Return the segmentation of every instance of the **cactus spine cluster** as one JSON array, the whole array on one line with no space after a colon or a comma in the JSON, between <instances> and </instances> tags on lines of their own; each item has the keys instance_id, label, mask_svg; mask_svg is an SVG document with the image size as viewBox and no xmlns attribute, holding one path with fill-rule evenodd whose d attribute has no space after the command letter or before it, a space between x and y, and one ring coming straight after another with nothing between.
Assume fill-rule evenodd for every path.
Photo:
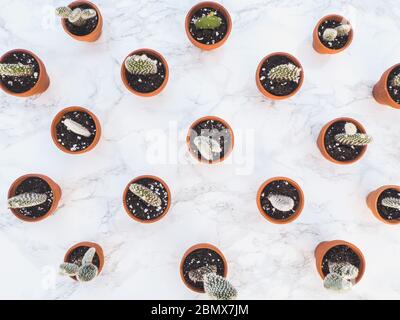
<instances>
[{"instance_id":1,"label":"cactus spine cluster","mask_svg":"<svg viewBox=\"0 0 400 320\"><path fill-rule=\"evenodd\" d=\"M62 18L66 19L73 24L77 26L81 26L85 24L88 19L94 18L97 14L96 10L92 9L84 9L76 8L72 10L71 8L67 7L59 7L57 8L56 9L56 14Z\"/></svg>"},{"instance_id":2,"label":"cactus spine cluster","mask_svg":"<svg viewBox=\"0 0 400 320\"><path fill-rule=\"evenodd\" d=\"M15 209L22 208L26 208L36 206L46 202L47 198L47 194L29 193L23 193L18 195L17 195L9 199L8 200L8 208Z\"/></svg>"},{"instance_id":3,"label":"cactus spine cluster","mask_svg":"<svg viewBox=\"0 0 400 320\"><path fill-rule=\"evenodd\" d=\"M400 198L390 197L389 197L382 199L382 201L381 202L383 206L395 209L400 210Z\"/></svg>"},{"instance_id":4,"label":"cactus spine cluster","mask_svg":"<svg viewBox=\"0 0 400 320\"><path fill-rule=\"evenodd\" d=\"M194 23L196 28L202 30L207 29L214 30L221 26L222 22L221 18L217 16L215 11L213 11L208 14L203 16L195 21Z\"/></svg>"},{"instance_id":5,"label":"cactus spine cluster","mask_svg":"<svg viewBox=\"0 0 400 320\"><path fill-rule=\"evenodd\" d=\"M157 72L157 61L150 58L145 54L141 54L143 55L133 55L127 58L125 62L125 66L129 73L133 74L134 75L147 75L156 74Z\"/></svg>"},{"instance_id":6,"label":"cactus spine cluster","mask_svg":"<svg viewBox=\"0 0 400 320\"><path fill-rule=\"evenodd\" d=\"M395 76L392 81L392 85L395 87L400 87L400 74L399 74Z\"/></svg>"},{"instance_id":7,"label":"cactus spine cluster","mask_svg":"<svg viewBox=\"0 0 400 320\"><path fill-rule=\"evenodd\" d=\"M357 127L352 123L349 122L345 124L345 133L338 134L334 136L335 141L343 145L356 146L364 146L372 142L372 137L366 134L361 133L357 133Z\"/></svg>"},{"instance_id":8,"label":"cactus spine cluster","mask_svg":"<svg viewBox=\"0 0 400 320\"><path fill-rule=\"evenodd\" d=\"M271 204L274 208L280 211L285 212L293 210L295 204L294 200L290 197L282 195L274 194L269 194L267 197Z\"/></svg>"},{"instance_id":9,"label":"cactus spine cluster","mask_svg":"<svg viewBox=\"0 0 400 320\"><path fill-rule=\"evenodd\" d=\"M298 83L300 79L302 69L300 68L295 65L291 63L286 63L288 64L282 64L275 67L270 70L268 74L268 78L275 81L279 82L283 82L290 81Z\"/></svg>"},{"instance_id":10,"label":"cactus spine cluster","mask_svg":"<svg viewBox=\"0 0 400 320\"><path fill-rule=\"evenodd\" d=\"M338 263L329 263L329 274L325 277L324 282L324 287L327 289L340 292L350 290L354 284L359 272L358 268L351 264L347 262L342 262Z\"/></svg>"},{"instance_id":11,"label":"cactus spine cluster","mask_svg":"<svg viewBox=\"0 0 400 320\"><path fill-rule=\"evenodd\" d=\"M134 183L129 186L129 190L138 197L145 202L150 205L156 207L160 207L162 203L162 202L159 196L154 192L148 188L142 185L137 183Z\"/></svg>"},{"instance_id":12,"label":"cactus spine cluster","mask_svg":"<svg viewBox=\"0 0 400 320\"><path fill-rule=\"evenodd\" d=\"M214 153L218 153L219 154L222 150L219 143L216 140L206 136L196 136L193 141L194 145L196 146L202 157L206 159L207 160L213 160L214 158Z\"/></svg>"},{"instance_id":13,"label":"cactus spine cluster","mask_svg":"<svg viewBox=\"0 0 400 320\"><path fill-rule=\"evenodd\" d=\"M34 73L34 67L31 65L25 65L21 63L14 64L0 63L0 76L4 76L25 77L30 76Z\"/></svg>"},{"instance_id":14,"label":"cactus spine cluster","mask_svg":"<svg viewBox=\"0 0 400 320\"><path fill-rule=\"evenodd\" d=\"M66 262L61 264L59 270L60 268L60 274L68 276L76 276L77 280L81 282L88 282L94 279L98 274L98 268L92 263L96 250L93 246L92 248L88 249L84 256L83 255L82 261L80 266L76 264L72 263L68 263Z\"/></svg>"},{"instance_id":15,"label":"cactus spine cluster","mask_svg":"<svg viewBox=\"0 0 400 320\"><path fill-rule=\"evenodd\" d=\"M86 128L80 124L75 121L71 119L68 118L62 121L62 122L67 128L69 130L78 135L80 135L86 137L90 137L91 135L90 131Z\"/></svg>"},{"instance_id":16,"label":"cactus spine cluster","mask_svg":"<svg viewBox=\"0 0 400 320\"><path fill-rule=\"evenodd\" d=\"M334 28L326 28L323 34L323 39L330 42L335 40L338 37L344 36L348 35L351 30L351 25L349 24L342 24Z\"/></svg>"}]
</instances>

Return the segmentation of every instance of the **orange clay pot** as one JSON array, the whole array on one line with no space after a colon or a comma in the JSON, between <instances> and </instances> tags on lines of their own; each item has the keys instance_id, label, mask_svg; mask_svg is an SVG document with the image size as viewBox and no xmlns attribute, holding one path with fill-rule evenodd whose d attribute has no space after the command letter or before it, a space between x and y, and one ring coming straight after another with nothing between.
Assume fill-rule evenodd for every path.
<instances>
[{"instance_id":1,"label":"orange clay pot","mask_svg":"<svg viewBox=\"0 0 400 320\"><path fill-rule=\"evenodd\" d=\"M255 74L256 82L257 86L260 92L266 97L273 100L282 100L287 99L295 95L300 89L301 88L304 81L304 70L299 60L293 56L287 53L283 52L276 52L268 55L262 59L257 68L256 75ZM285 96L277 96L272 94L265 89L262 84L260 80L260 73L263 65L266 60L275 55L284 56L291 60L294 64L300 68L301 68L301 74L299 82L297 88L291 93Z\"/></svg>"},{"instance_id":2,"label":"orange clay pot","mask_svg":"<svg viewBox=\"0 0 400 320\"><path fill-rule=\"evenodd\" d=\"M258 190L257 194L256 203L257 201L257 206L262 216L270 222L276 224L287 224L292 222L297 219L300 215L304 207L304 194L300 186L294 181L293 180L286 177L273 177L275 178L271 178L264 182ZM295 213L288 218L279 220L278 219L274 219L265 213L262 207L261 202L261 195L263 191L266 186L274 181L278 181L276 180L285 180L287 181L293 186L297 189L300 198L298 207Z\"/></svg>"},{"instance_id":3,"label":"orange clay pot","mask_svg":"<svg viewBox=\"0 0 400 320\"><path fill-rule=\"evenodd\" d=\"M189 284L185 281L183 268L185 261L186 257L192 252L199 249L209 249L216 252L221 258L223 262L224 266L224 272L223 277L225 278L227 277L228 269L228 264L226 259L222 253L218 248L213 245L206 243L199 243L201 244L194 245L187 250L184 254L180 264L180 275L182 280L186 287L193 291L200 293L204 293L204 290L194 287Z\"/></svg>"},{"instance_id":4,"label":"orange clay pot","mask_svg":"<svg viewBox=\"0 0 400 320\"><path fill-rule=\"evenodd\" d=\"M9 189L8 194L8 199L14 196L17 188L22 182L28 178L34 177L38 177L47 182L51 189L53 193L53 200L52 205L49 210L46 214L38 218L32 218L24 216L18 213L18 209L10 209L15 216L21 220L28 222L38 222L45 219L55 212L58 206L62 193L60 186L50 178L44 175L40 174L27 174L20 177L12 183Z\"/></svg>"},{"instance_id":5,"label":"orange clay pot","mask_svg":"<svg viewBox=\"0 0 400 320\"><path fill-rule=\"evenodd\" d=\"M339 245L344 245L352 249L358 256L360 260L360 265L358 277L356 279L356 284L360 281L364 274L366 264L364 256L358 247L357 247L351 243L341 240L335 240L329 241L319 243L315 250L316 267L318 272L322 279L326 278L325 277L322 270L323 259L325 255L330 249Z\"/></svg>"},{"instance_id":6,"label":"orange clay pot","mask_svg":"<svg viewBox=\"0 0 400 320\"><path fill-rule=\"evenodd\" d=\"M388 78L391 72L396 68L400 66L400 64L396 64L384 72L379 81L374 87L373 90L373 96L376 101L381 104L390 106L391 107L398 109L400 109L400 104L396 103L392 98L389 93L387 86Z\"/></svg>"},{"instance_id":7,"label":"orange clay pot","mask_svg":"<svg viewBox=\"0 0 400 320\"><path fill-rule=\"evenodd\" d=\"M319 20L313 32L313 47L318 53L323 54L336 54L343 51L349 47L353 40L354 35L353 28L351 30L349 34L348 40L344 47L341 48L337 50L326 47L320 40L318 34L318 30L320 25L324 22L328 20L334 20L338 22L347 21L350 25L349 21L342 16L334 14L332 14L324 17Z\"/></svg>"},{"instance_id":8,"label":"orange clay pot","mask_svg":"<svg viewBox=\"0 0 400 320\"><path fill-rule=\"evenodd\" d=\"M168 212L170 208L171 204L171 193L169 188L165 181L158 177L150 175L143 175L135 178L128 183L124 191L123 196L123 202L124 208L129 217L138 222L145 224L149 224L154 223L162 219ZM168 196L168 203L166 208L162 215L161 215L154 219L150 220L143 220L138 218L132 214L127 206L125 199L126 199L129 188L130 185L144 178L147 178L155 180L161 183L164 187L167 192Z\"/></svg>"},{"instance_id":9,"label":"orange clay pot","mask_svg":"<svg viewBox=\"0 0 400 320\"><path fill-rule=\"evenodd\" d=\"M92 112L82 107L74 106L72 107L68 107L63 109L57 113L52 122L51 127L51 133L52 139L55 145L62 151L69 154L82 154L87 152L93 149L98 143L100 139L101 133L101 127L100 123L98 119ZM77 111L84 112L90 115L95 123L96 127L96 134L92 144L85 149L77 151L71 151L65 148L58 142L57 138L56 127L59 122L64 115L65 114L73 111Z\"/></svg>"},{"instance_id":10,"label":"orange clay pot","mask_svg":"<svg viewBox=\"0 0 400 320\"><path fill-rule=\"evenodd\" d=\"M388 189L394 189L400 192L400 186L394 185L387 185L379 188L374 191L371 192L367 197L367 204L370 209L375 217L382 222L383 222L390 225L396 225L400 223L400 220L387 220L382 217L379 213L377 206L378 199L382 192L383 192Z\"/></svg>"},{"instance_id":11,"label":"orange clay pot","mask_svg":"<svg viewBox=\"0 0 400 320\"><path fill-rule=\"evenodd\" d=\"M97 13L98 19L98 23L95 29L89 34L83 36L79 36L74 34L69 31L66 25L66 19L61 19L62 21L62 26L65 32L70 36L75 39L79 41L89 42L93 42L97 40L101 36L103 23L103 19L100 11L98 7L92 3L88 1L75 1L71 3L67 6L72 9L80 5L86 4L91 6Z\"/></svg>"},{"instance_id":12,"label":"orange clay pot","mask_svg":"<svg viewBox=\"0 0 400 320\"><path fill-rule=\"evenodd\" d=\"M190 9L190 10L186 16L185 23L185 28L187 36L192 44L201 49L209 51L220 47L226 42L231 32L232 28L232 21L231 17L229 13L223 6L219 4L214 2L207 1L199 3ZM209 44L209 45L199 42L195 39L193 37L189 30L190 21L195 11L207 7L208 7L221 12L226 19L227 23L227 31L225 37L220 41L214 44Z\"/></svg>"},{"instance_id":13,"label":"orange clay pot","mask_svg":"<svg viewBox=\"0 0 400 320\"><path fill-rule=\"evenodd\" d=\"M353 160L349 161L338 161L330 156L325 147L324 140L327 131L330 126L336 122L341 121L352 122L361 132L365 134L367 132L366 131L362 124L355 120L351 118L345 117L340 117L342 118L337 118L331 121L324 126L321 130L317 140L317 144L319 149L324 157L325 158L330 161L336 164L338 164L345 165L354 163L358 161L364 156L368 146L369 145L365 146L357 158Z\"/></svg>"},{"instance_id":14,"label":"orange clay pot","mask_svg":"<svg viewBox=\"0 0 400 320\"><path fill-rule=\"evenodd\" d=\"M1 85L2 90L8 94L18 97L28 97L42 93L47 90L50 84L50 80L48 75L44 63L40 59L40 58L33 53L27 50L23 49L15 49L5 53L0 59L0 62L4 61L5 58L14 53L18 52L28 54L32 56L37 62L39 66L39 79L33 87L27 91L21 93L17 93L13 92L4 86L2 82L0 82L0 87Z\"/></svg>"},{"instance_id":15,"label":"orange clay pot","mask_svg":"<svg viewBox=\"0 0 400 320\"><path fill-rule=\"evenodd\" d=\"M139 49L132 52L125 58L121 66L121 77L124 84L127 89L132 93L139 96L144 97L150 97L160 94L166 86L168 82L169 78L169 68L167 62L163 56L161 54L154 50L146 48L142 48L144 49ZM161 61L164 66L165 70L165 78L161 86L152 92L144 93L134 90L128 83L128 81L125 74L126 69L125 66L125 60L129 57L133 55L138 53L139 52L144 52L155 56Z\"/></svg>"},{"instance_id":16,"label":"orange clay pot","mask_svg":"<svg viewBox=\"0 0 400 320\"><path fill-rule=\"evenodd\" d=\"M224 161L231 153L233 149L234 145L234 134L232 129L230 125L224 120L218 117L214 116L205 116L195 121L190 127L187 134L186 141L189 151L190 154L197 160L202 163L209 164L215 164ZM231 139L231 148L225 152L224 156L223 157L211 162L211 163L202 157L199 159L193 155L192 150L193 152L190 142L190 136L191 130L195 127L200 123L205 121L208 120L212 120L217 121L221 123L227 128L228 128L230 133Z\"/></svg>"},{"instance_id":17,"label":"orange clay pot","mask_svg":"<svg viewBox=\"0 0 400 320\"><path fill-rule=\"evenodd\" d=\"M72 247L68 250L64 257L64 262L68 262L68 259L71 253L77 248L86 246L87 247L94 247L99 258L99 261L98 274L100 274L104 266L104 255L102 247L96 243L90 242L85 242L87 241L78 243ZM73 277L69 277L72 279L76 281L77 281L76 277L74 275Z\"/></svg>"}]
</instances>

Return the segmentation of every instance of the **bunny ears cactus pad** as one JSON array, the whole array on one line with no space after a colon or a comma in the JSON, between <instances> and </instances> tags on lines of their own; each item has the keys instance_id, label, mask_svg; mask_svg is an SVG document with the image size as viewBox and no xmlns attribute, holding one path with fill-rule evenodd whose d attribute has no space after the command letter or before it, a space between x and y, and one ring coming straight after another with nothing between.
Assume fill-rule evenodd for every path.
<instances>
[{"instance_id":1,"label":"bunny ears cactus pad","mask_svg":"<svg viewBox=\"0 0 400 320\"><path fill-rule=\"evenodd\" d=\"M47 195L45 194L39 193L28 192L20 194L8 199L8 208L12 209L16 209L32 207L42 204L47 201Z\"/></svg>"},{"instance_id":2,"label":"bunny ears cactus pad","mask_svg":"<svg viewBox=\"0 0 400 320\"><path fill-rule=\"evenodd\" d=\"M133 55L128 57L125 61L125 66L128 71L129 72L134 75L145 75L156 74L157 72L157 61L150 58L145 54L141 54L143 55Z\"/></svg>"},{"instance_id":3,"label":"bunny ears cactus pad","mask_svg":"<svg viewBox=\"0 0 400 320\"><path fill-rule=\"evenodd\" d=\"M359 272L358 268L348 262L334 263L329 262L329 272L324 279L324 287L327 289L339 292L350 290L354 286L355 280L358 276Z\"/></svg>"},{"instance_id":4,"label":"bunny ears cactus pad","mask_svg":"<svg viewBox=\"0 0 400 320\"><path fill-rule=\"evenodd\" d=\"M25 65L21 63L11 64L4 63L0 63L0 75L3 76L9 76L18 77L31 76L34 72L34 67L31 65Z\"/></svg>"},{"instance_id":5,"label":"bunny ears cactus pad","mask_svg":"<svg viewBox=\"0 0 400 320\"><path fill-rule=\"evenodd\" d=\"M70 7L59 7L57 8L56 9L56 14L62 18L66 19L73 24L77 26L81 26L85 24L87 20L96 17L97 13L96 10L92 9L83 9L79 8L79 7L72 10Z\"/></svg>"},{"instance_id":6,"label":"bunny ears cactus pad","mask_svg":"<svg viewBox=\"0 0 400 320\"><path fill-rule=\"evenodd\" d=\"M96 253L96 248L92 247L87 250L82 259L80 264L65 262L61 264L59 270L61 275L69 276L72 277L76 277L77 280L81 282L88 282L93 280L97 276L99 272L98 267L93 264L93 260Z\"/></svg>"},{"instance_id":7,"label":"bunny ears cactus pad","mask_svg":"<svg viewBox=\"0 0 400 320\"><path fill-rule=\"evenodd\" d=\"M366 134L362 133L357 133L357 128L353 123L349 122L347 122L344 127L345 133L341 133L334 136L335 140L339 143L343 145L356 146L365 146L371 142L372 142L372 137Z\"/></svg>"},{"instance_id":8,"label":"bunny ears cactus pad","mask_svg":"<svg viewBox=\"0 0 400 320\"><path fill-rule=\"evenodd\" d=\"M275 67L270 70L268 74L268 78L271 80L279 82L292 81L298 83L300 78L301 72L301 68L299 68L293 64L292 63L288 63L286 64L282 64Z\"/></svg>"}]
</instances>

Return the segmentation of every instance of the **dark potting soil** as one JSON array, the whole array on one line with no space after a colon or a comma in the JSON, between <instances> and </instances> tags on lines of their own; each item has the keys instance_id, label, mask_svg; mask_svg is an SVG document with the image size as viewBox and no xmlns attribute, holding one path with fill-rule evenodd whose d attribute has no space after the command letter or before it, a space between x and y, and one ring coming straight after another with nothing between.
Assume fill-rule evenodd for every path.
<instances>
[{"instance_id":1,"label":"dark potting soil","mask_svg":"<svg viewBox=\"0 0 400 320\"><path fill-rule=\"evenodd\" d=\"M219 143L221 150L220 154L214 153L213 159L208 161L211 163L216 160L224 158L225 153L229 151L232 147L232 139L230 130L222 123L218 121L214 120L205 120L205 121L198 123L195 127L191 128L190 135L190 149L192 153L196 157L200 160L202 157L197 147L194 143L194 138L198 136L205 136L211 138L215 140Z\"/></svg>"},{"instance_id":2,"label":"dark potting soil","mask_svg":"<svg viewBox=\"0 0 400 320\"><path fill-rule=\"evenodd\" d=\"M346 262L351 264L360 269L361 261L359 257L352 249L345 245L339 245L332 248L327 252L323 258L322 263L322 271L325 276L329 273L329 262L333 263Z\"/></svg>"},{"instance_id":3,"label":"dark potting soil","mask_svg":"<svg viewBox=\"0 0 400 320\"><path fill-rule=\"evenodd\" d=\"M303 70L300 76L299 82L291 81L283 82L279 82L275 80L271 80L267 77L270 70L277 66L290 63L300 67L300 66L286 56L279 55L275 55L270 57L266 59L261 68L259 76L260 81L265 90L275 96L286 96L290 94L297 89L301 80L301 77L303 77Z\"/></svg>"},{"instance_id":4,"label":"dark potting soil","mask_svg":"<svg viewBox=\"0 0 400 320\"><path fill-rule=\"evenodd\" d=\"M331 125L327 130L324 139L325 148L331 157L338 161L342 161L344 162L353 160L359 157L359 156L362 151L366 146L355 146L343 145L335 141L335 136L341 133L345 133L345 128L346 121L338 121ZM357 126L357 132L361 134L361 131Z\"/></svg>"},{"instance_id":5,"label":"dark potting soil","mask_svg":"<svg viewBox=\"0 0 400 320\"><path fill-rule=\"evenodd\" d=\"M97 15L94 17L85 21L87 22L81 26L78 26L71 23L68 19L64 19L67 29L73 34L79 36L84 36L89 34L94 31L97 26L98 22L98 12ZM88 9L96 9L91 6L87 4L82 4L80 5L71 7L72 10L78 8L83 9L81 10Z\"/></svg>"},{"instance_id":6,"label":"dark potting soil","mask_svg":"<svg viewBox=\"0 0 400 320\"><path fill-rule=\"evenodd\" d=\"M400 87L394 87L392 84L393 79L398 75L400 74L400 66L397 66L399 67L393 69L391 73L389 74L387 84L388 91L391 97L396 103L400 104Z\"/></svg>"},{"instance_id":7,"label":"dark potting soil","mask_svg":"<svg viewBox=\"0 0 400 320\"><path fill-rule=\"evenodd\" d=\"M34 193L47 194L47 199L45 203L31 207L26 208L12 209L17 213L23 216L34 219L39 218L46 214L50 209L52 205L53 201L53 192L50 187L48 183L44 180L38 177L29 177L22 181L16 188L14 196L24 193L32 192Z\"/></svg>"},{"instance_id":8,"label":"dark potting soil","mask_svg":"<svg viewBox=\"0 0 400 320\"><path fill-rule=\"evenodd\" d=\"M333 29L341 25L343 23L333 20L327 20L320 25L318 29L318 35L320 40L323 45L330 49L337 50L343 48L346 44L349 38L349 35L340 36L336 37L337 38L332 41L325 41L323 38L323 34L325 30L329 28Z\"/></svg>"},{"instance_id":9,"label":"dark potting soil","mask_svg":"<svg viewBox=\"0 0 400 320\"><path fill-rule=\"evenodd\" d=\"M190 20L189 27L189 31L193 38L197 41L204 44L209 45L214 44L219 42L226 36L228 28L226 17L219 11L209 7L205 7L198 10L194 12ZM217 28L213 30L211 29L196 29L195 23L198 19L209 14L211 12L216 12L215 16L220 17L222 21L221 25Z\"/></svg>"},{"instance_id":10,"label":"dark potting soil","mask_svg":"<svg viewBox=\"0 0 400 320\"><path fill-rule=\"evenodd\" d=\"M34 73L30 76L23 76L19 77L9 76L1 76L0 78L3 85L9 90L15 93L21 93L25 92L29 90L35 86L39 78L40 72L39 65L35 58L29 54L22 52L14 52L4 58L1 62L11 64L16 64L20 63L26 65L32 65L34 68Z\"/></svg>"},{"instance_id":11,"label":"dark potting soil","mask_svg":"<svg viewBox=\"0 0 400 320\"><path fill-rule=\"evenodd\" d=\"M265 213L272 218L278 220L282 220L287 219L294 214L295 214L300 202L300 196L298 190L291 184L285 180L277 180L268 184L264 189L261 194L260 199L261 205ZM271 203L267 198L271 194L282 195L287 196L293 199L295 204L292 210L284 212L277 209L273 207Z\"/></svg>"},{"instance_id":12,"label":"dark potting soil","mask_svg":"<svg viewBox=\"0 0 400 320\"><path fill-rule=\"evenodd\" d=\"M166 71L165 67L158 56L153 55L143 51L144 52L138 52L134 55L140 55L144 54L151 59L157 61L157 74L141 75L136 75L129 73L125 68L125 75L127 80L130 87L137 91L141 93L149 93L154 91L158 89L163 83L165 81Z\"/></svg>"},{"instance_id":13,"label":"dark potting soil","mask_svg":"<svg viewBox=\"0 0 400 320\"><path fill-rule=\"evenodd\" d=\"M75 248L69 255L66 262L73 263L79 266L81 266L82 262L82 260L85 254L90 248L91 247L85 246L80 246L82 247ZM92 262L95 266L99 268L100 264L100 260L98 255L97 252L96 252L92 261Z\"/></svg>"},{"instance_id":14,"label":"dark potting soil","mask_svg":"<svg viewBox=\"0 0 400 320\"><path fill-rule=\"evenodd\" d=\"M380 215L380 216L386 220L399 220L400 218L400 210L398 210L394 208L387 207L382 205L382 200L389 197L398 198L400 197L400 192L394 189L387 189L382 192L378 198L377 203L377 208Z\"/></svg>"},{"instance_id":15,"label":"dark potting soil","mask_svg":"<svg viewBox=\"0 0 400 320\"><path fill-rule=\"evenodd\" d=\"M168 206L169 195L166 189L162 183L156 180L149 178L144 178L133 182L142 185L148 188L159 196L161 200L161 207L155 207L147 203L134 194L128 189L125 200L127 206L132 215L142 220L152 220L157 218L164 213Z\"/></svg>"},{"instance_id":16,"label":"dark potting soil","mask_svg":"<svg viewBox=\"0 0 400 320\"><path fill-rule=\"evenodd\" d=\"M223 276L225 272L225 267L224 262L221 256L215 251L208 248L197 249L188 254L184 261L183 266L183 275L186 283L195 288L202 290L204 290L203 282L196 282L192 281L189 277L189 272L205 266L211 266L213 265L217 267L217 275Z\"/></svg>"},{"instance_id":17,"label":"dark potting soil","mask_svg":"<svg viewBox=\"0 0 400 320\"><path fill-rule=\"evenodd\" d=\"M95 122L91 116L88 113L80 111L74 111L64 114L64 115L56 126L56 131L57 139L58 143L66 149L74 152L86 149L88 147L93 143L97 130ZM67 129L63 122L66 119L70 119L80 124L90 131L91 136L87 137L79 135Z\"/></svg>"}]
</instances>

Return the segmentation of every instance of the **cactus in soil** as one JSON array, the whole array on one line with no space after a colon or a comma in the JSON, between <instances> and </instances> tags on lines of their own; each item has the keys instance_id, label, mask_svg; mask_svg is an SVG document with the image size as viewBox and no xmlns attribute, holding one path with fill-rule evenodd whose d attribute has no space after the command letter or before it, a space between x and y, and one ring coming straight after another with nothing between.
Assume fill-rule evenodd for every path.
<instances>
[{"instance_id":1,"label":"cactus in soil","mask_svg":"<svg viewBox=\"0 0 400 320\"><path fill-rule=\"evenodd\" d=\"M67 7L59 7L57 8L56 9L56 15L60 16L61 18L68 19L68 21L77 26L83 26L89 19L94 18L97 14L96 10L92 9L86 9L76 8L72 10L71 8Z\"/></svg>"},{"instance_id":2,"label":"cactus in soil","mask_svg":"<svg viewBox=\"0 0 400 320\"><path fill-rule=\"evenodd\" d=\"M278 82L283 82L292 81L298 83L300 79L301 72L301 68L300 68L295 65L291 63L286 63L288 64L283 64L276 66L269 71L268 76L269 80L274 80Z\"/></svg>"},{"instance_id":3,"label":"cactus in soil","mask_svg":"<svg viewBox=\"0 0 400 320\"><path fill-rule=\"evenodd\" d=\"M203 281L205 274L212 273L217 273L217 268L215 265L211 265L209 266L204 266L200 268L192 270L188 273L189 279L196 283L197 282L203 282Z\"/></svg>"},{"instance_id":4,"label":"cactus in soil","mask_svg":"<svg viewBox=\"0 0 400 320\"><path fill-rule=\"evenodd\" d=\"M25 77L33 75L34 71L34 67L31 65L25 65L21 63L14 64L0 63L0 76L4 76Z\"/></svg>"},{"instance_id":5,"label":"cactus in soil","mask_svg":"<svg viewBox=\"0 0 400 320\"><path fill-rule=\"evenodd\" d=\"M329 268L329 273L324 279L324 287L331 290L341 292L346 291L351 289L355 282L355 280L358 276L359 272L359 269L353 265L347 262L332 263L330 262L328 266Z\"/></svg>"},{"instance_id":6,"label":"cactus in soil","mask_svg":"<svg viewBox=\"0 0 400 320\"><path fill-rule=\"evenodd\" d=\"M72 119L67 118L61 122L66 126L69 131L71 131L76 134L79 135L86 137L90 137L91 135L90 131L86 128Z\"/></svg>"},{"instance_id":7,"label":"cactus in soil","mask_svg":"<svg viewBox=\"0 0 400 320\"><path fill-rule=\"evenodd\" d=\"M88 249L83 257L80 265L73 263L67 263L65 262L60 265L59 271L61 275L72 276L76 276L77 280L81 282L88 282L94 279L98 274L98 268L92 263L96 250L94 247Z\"/></svg>"},{"instance_id":8,"label":"cactus in soil","mask_svg":"<svg viewBox=\"0 0 400 320\"><path fill-rule=\"evenodd\" d=\"M204 277L204 289L210 298L216 300L234 300L237 296L237 290L224 278L214 273L207 273Z\"/></svg>"},{"instance_id":9,"label":"cactus in soil","mask_svg":"<svg viewBox=\"0 0 400 320\"><path fill-rule=\"evenodd\" d=\"M335 141L343 145L356 146L365 146L371 142L372 142L372 137L366 134L362 133L357 133L357 127L352 123L349 122L345 124L345 133L341 133L334 136Z\"/></svg>"},{"instance_id":10,"label":"cactus in soil","mask_svg":"<svg viewBox=\"0 0 400 320\"><path fill-rule=\"evenodd\" d=\"M395 209L400 210L400 198L390 197L389 197L382 199L382 201L381 202L383 206Z\"/></svg>"},{"instance_id":11,"label":"cactus in soil","mask_svg":"<svg viewBox=\"0 0 400 320\"><path fill-rule=\"evenodd\" d=\"M340 37L345 36L349 34L351 30L351 25L349 24L342 24L334 28L326 28L323 34L323 39L326 41L330 42L334 41L337 37Z\"/></svg>"},{"instance_id":12,"label":"cactus in soil","mask_svg":"<svg viewBox=\"0 0 400 320\"><path fill-rule=\"evenodd\" d=\"M216 15L216 12L212 11L209 14L205 15L198 19L194 22L196 28L202 30L207 29L214 30L220 27L222 23L222 19Z\"/></svg>"},{"instance_id":13,"label":"cactus in soil","mask_svg":"<svg viewBox=\"0 0 400 320\"><path fill-rule=\"evenodd\" d=\"M150 205L155 207L159 207L163 204L159 196L154 192L148 188L142 185L137 183L134 183L129 186L129 190L138 197L145 202Z\"/></svg>"},{"instance_id":14,"label":"cactus in soil","mask_svg":"<svg viewBox=\"0 0 400 320\"><path fill-rule=\"evenodd\" d=\"M325 30L323 34L323 38L324 40L329 42L334 41L337 37L338 33L336 29L329 28L325 29Z\"/></svg>"},{"instance_id":15,"label":"cactus in soil","mask_svg":"<svg viewBox=\"0 0 400 320\"><path fill-rule=\"evenodd\" d=\"M395 76L392 81L392 86L396 87L400 87L400 74L399 74Z\"/></svg>"},{"instance_id":16,"label":"cactus in soil","mask_svg":"<svg viewBox=\"0 0 400 320\"><path fill-rule=\"evenodd\" d=\"M156 74L157 72L157 61L150 58L145 54L141 54L143 55L133 55L127 58L125 62L125 66L129 73L133 74L134 75L147 75Z\"/></svg>"},{"instance_id":17,"label":"cactus in soil","mask_svg":"<svg viewBox=\"0 0 400 320\"><path fill-rule=\"evenodd\" d=\"M194 145L196 146L202 157L206 159L207 160L213 160L214 156L214 152L219 154L222 150L219 143L216 140L206 136L196 136L193 141Z\"/></svg>"},{"instance_id":18,"label":"cactus in soil","mask_svg":"<svg viewBox=\"0 0 400 320\"><path fill-rule=\"evenodd\" d=\"M42 204L47 201L47 195L45 194L33 193L23 193L18 195L17 195L8 199L8 208L15 209L22 208L26 208L36 206Z\"/></svg>"},{"instance_id":19,"label":"cactus in soil","mask_svg":"<svg viewBox=\"0 0 400 320\"><path fill-rule=\"evenodd\" d=\"M271 204L274 208L280 211L285 212L293 210L295 204L294 200L290 197L282 195L274 194L269 194L267 197Z\"/></svg>"},{"instance_id":20,"label":"cactus in soil","mask_svg":"<svg viewBox=\"0 0 400 320\"><path fill-rule=\"evenodd\" d=\"M338 26L334 29L337 31L337 36L342 37L340 36L345 36L349 34L351 30L351 25L349 24L342 24Z\"/></svg>"}]
</instances>

